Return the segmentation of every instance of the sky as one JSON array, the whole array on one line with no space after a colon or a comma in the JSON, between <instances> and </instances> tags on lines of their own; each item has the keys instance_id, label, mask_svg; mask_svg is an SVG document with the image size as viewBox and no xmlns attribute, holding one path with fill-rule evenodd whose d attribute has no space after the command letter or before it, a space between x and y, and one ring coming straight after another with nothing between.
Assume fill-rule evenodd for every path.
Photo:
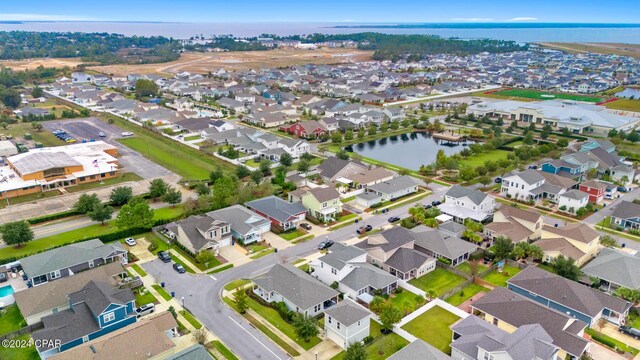
<instances>
[{"instance_id":1,"label":"sky","mask_svg":"<svg viewBox=\"0 0 640 360\"><path fill-rule=\"evenodd\" d=\"M413 0L324 0L320 1L306 0L281 0L277 1L259 0L153 0L112 0L102 1L80 0L21 0L17 1L2 1L0 12L0 21L16 20L31 21L134 21L157 22L312 22L510 22L527 21L532 22L623 23L640 23L640 7L637 0L616 0L615 5L595 0L535 0L531 1L513 0L457 0L453 1Z\"/></svg>"}]
</instances>

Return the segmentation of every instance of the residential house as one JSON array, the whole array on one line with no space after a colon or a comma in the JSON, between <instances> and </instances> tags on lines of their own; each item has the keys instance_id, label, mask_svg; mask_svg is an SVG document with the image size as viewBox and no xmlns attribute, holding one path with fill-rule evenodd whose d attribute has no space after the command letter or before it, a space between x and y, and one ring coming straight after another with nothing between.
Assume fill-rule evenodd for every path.
<instances>
[{"instance_id":1,"label":"residential house","mask_svg":"<svg viewBox=\"0 0 640 360\"><path fill-rule=\"evenodd\" d=\"M270 196L245 203L245 206L256 213L270 220L272 228L275 227L282 231L285 231L294 229L298 226L300 222L304 220L307 210L300 202L289 202L275 196Z\"/></svg>"},{"instance_id":2,"label":"residential house","mask_svg":"<svg viewBox=\"0 0 640 360\"><path fill-rule=\"evenodd\" d=\"M426 360L450 360L451 357L420 339L416 339L408 345L404 347L387 358L387 360L413 360L417 359Z\"/></svg>"},{"instance_id":3,"label":"residential house","mask_svg":"<svg viewBox=\"0 0 640 360\"><path fill-rule=\"evenodd\" d=\"M554 345L560 348L558 359L564 359L568 356L579 359L589 348L589 341L583 337L587 323L556 310L547 307L526 297L520 295L502 287L497 287L492 291L471 304L471 311L478 316L488 322L509 333L513 333L523 326L534 324L539 324L551 338Z\"/></svg>"},{"instance_id":4,"label":"residential house","mask_svg":"<svg viewBox=\"0 0 640 360\"><path fill-rule=\"evenodd\" d=\"M579 187L580 191L587 193L589 195L588 202L595 204L601 204L604 200L608 184L604 182L595 180L589 180L584 182L580 183Z\"/></svg>"},{"instance_id":5,"label":"residential house","mask_svg":"<svg viewBox=\"0 0 640 360\"><path fill-rule=\"evenodd\" d=\"M328 157L323 163L318 166L317 170L318 172L325 182L334 182L340 177L346 178L350 174L368 170L368 166L356 160L343 160L336 157Z\"/></svg>"},{"instance_id":6,"label":"residential house","mask_svg":"<svg viewBox=\"0 0 640 360\"><path fill-rule=\"evenodd\" d=\"M611 223L621 228L626 229L640 230L640 205L633 202L626 201L622 201L617 205L615 206L611 214Z\"/></svg>"},{"instance_id":7,"label":"residential house","mask_svg":"<svg viewBox=\"0 0 640 360\"><path fill-rule=\"evenodd\" d=\"M605 288L607 292L612 292L621 287L636 290L640 290L640 258L637 254L631 254L623 250L612 248L604 248L598 255L598 256L582 268L582 272L589 277L600 279L600 287Z\"/></svg>"},{"instance_id":8,"label":"residential house","mask_svg":"<svg viewBox=\"0 0 640 360\"><path fill-rule=\"evenodd\" d=\"M514 360L525 359L548 360L557 360L559 349L553 342L552 338L539 324L534 324L522 326L512 333L503 330L475 316L469 316L450 327L453 333L453 341L451 345L451 358L457 360L482 360L495 359Z\"/></svg>"},{"instance_id":9,"label":"residential house","mask_svg":"<svg viewBox=\"0 0 640 360\"><path fill-rule=\"evenodd\" d=\"M114 288L107 282L102 282L91 280L83 288L76 292L68 294L69 309L64 310L41 318L44 328L33 333L32 337L36 342L38 352L43 359L55 354L80 345L136 322L137 316L135 309L135 296L129 288L122 289Z\"/></svg>"},{"instance_id":10,"label":"residential house","mask_svg":"<svg viewBox=\"0 0 640 360\"><path fill-rule=\"evenodd\" d=\"M503 177L501 185L501 195L523 201L534 201L547 200L554 203L558 202L560 195L577 186L577 182L571 179L550 173L530 169L519 173L511 173Z\"/></svg>"},{"instance_id":11,"label":"residential house","mask_svg":"<svg viewBox=\"0 0 640 360\"><path fill-rule=\"evenodd\" d=\"M490 222L493 217L493 213L495 205L495 199L485 193L470 187L464 187L456 184L451 187L444 196L444 202L437 208L443 213L452 216L454 221L462 224L467 219L482 223Z\"/></svg>"},{"instance_id":12,"label":"residential house","mask_svg":"<svg viewBox=\"0 0 640 360\"><path fill-rule=\"evenodd\" d=\"M318 138L323 135L329 131L320 122L312 120L302 121L289 125L280 126L280 130L285 131L296 136L296 137L308 139L313 139Z\"/></svg>"},{"instance_id":13,"label":"residential house","mask_svg":"<svg viewBox=\"0 0 640 360\"><path fill-rule=\"evenodd\" d=\"M471 243L458 238L430 228L421 225L411 230L414 240L415 249L429 256L445 262L452 266L456 266L468 260L471 254L478 249L477 245Z\"/></svg>"},{"instance_id":14,"label":"residential house","mask_svg":"<svg viewBox=\"0 0 640 360\"><path fill-rule=\"evenodd\" d=\"M168 236L182 245L192 254L196 254L202 251L211 251L217 255L222 247L230 245L232 239L231 226L228 222L217 219L207 214L191 216L176 222L168 224L164 227L167 231Z\"/></svg>"},{"instance_id":15,"label":"residential house","mask_svg":"<svg viewBox=\"0 0 640 360\"><path fill-rule=\"evenodd\" d=\"M361 205L367 207L384 202L391 201L418 192L418 184L412 177L405 175L371 185L366 188L365 192L356 196L356 202Z\"/></svg>"},{"instance_id":16,"label":"residential house","mask_svg":"<svg viewBox=\"0 0 640 360\"><path fill-rule=\"evenodd\" d=\"M63 278L56 281L46 283L17 292L13 294L16 303L21 313L28 325L30 325L40 322L43 317L68 309L70 306L67 295L81 290L89 281L93 280L101 282L109 282L114 286L118 285L119 280L126 271L119 262L112 262L110 263Z\"/></svg>"},{"instance_id":17,"label":"residential house","mask_svg":"<svg viewBox=\"0 0 640 360\"><path fill-rule=\"evenodd\" d=\"M498 210L494 213L493 222L484 226L484 235L492 241L499 237L503 237L511 239L513 243L518 243L524 241L530 242L539 239L542 235L543 217L537 212L506 205L501 205Z\"/></svg>"},{"instance_id":18,"label":"residential house","mask_svg":"<svg viewBox=\"0 0 640 360\"><path fill-rule=\"evenodd\" d=\"M247 209L240 205L234 205L229 207L217 210L207 213L207 215L217 220L230 224L232 237L243 244L251 244L262 240L262 235L270 230L271 222L267 219Z\"/></svg>"},{"instance_id":19,"label":"residential house","mask_svg":"<svg viewBox=\"0 0 640 360\"><path fill-rule=\"evenodd\" d=\"M127 251L118 243L103 244L99 239L94 239L64 246L20 259L20 263L25 274L29 278L32 285L35 286L76 274L89 269L113 262L118 262L123 265L127 264Z\"/></svg>"},{"instance_id":20,"label":"residential house","mask_svg":"<svg viewBox=\"0 0 640 360\"><path fill-rule=\"evenodd\" d=\"M580 209L588 205L590 195L587 193L576 189L572 189L560 195L558 203L559 208L562 211L568 212L574 214Z\"/></svg>"},{"instance_id":21,"label":"residential house","mask_svg":"<svg viewBox=\"0 0 640 360\"><path fill-rule=\"evenodd\" d=\"M327 338L331 340L344 349L348 348L351 344L360 342L370 334L370 330L371 312L365 308L348 299L346 299L337 305L328 309L324 314L324 332Z\"/></svg>"},{"instance_id":22,"label":"residential house","mask_svg":"<svg viewBox=\"0 0 640 360\"><path fill-rule=\"evenodd\" d=\"M550 262L558 256L562 254L575 260L577 265L581 266L596 256L600 249L601 245L599 244L600 234L589 225L585 223L574 223L561 227L555 227L543 225L541 239L534 243L544 251L543 261Z\"/></svg>"},{"instance_id":23,"label":"residential house","mask_svg":"<svg viewBox=\"0 0 640 360\"><path fill-rule=\"evenodd\" d=\"M270 303L275 302L284 302L288 309L295 312L311 316L315 316L321 313L338 302L338 292L294 266L289 264L276 264L264 275L258 277L253 280L254 284L253 292L264 300Z\"/></svg>"},{"instance_id":24,"label":"residential house","mask_svg":"<svg viewBox=\"0 0 640 360\"><path fill-rule=\"evenodd\" d=\"M178 336L178 324L169 311L164 313L140 320L130 325L88 342L52 356L47 359L52 360L74 360L78 359L95 360L130 360L165 359L176 352L176 345L173 340Z\"/></svg>"},{"instance_id":25,"label":"residential house","mask_svg":"<svg viewBox=\"0 0 640 360\"><path fill-rule=\"evenodd\" d=\"M576 282L538 268L531 266L523 270L507 281L507 288L512 291L524 296L551 308L571 316L586 323L591 327L595 326L601 317L614 324L619 325L623 323L631 307L629 302Z\"/></svg>"},{"instance_id":26,"label":"residential house","mask_svg":"<svg viewBox=\"0 0 640 360\"><path fill-rule=\"evenodd\" d=\"M342 213L342 203L340 200L340 195L336 189L332 187L318 187L316 188L301 188L289 193L289 202L301 202L304 207L307 211L309 215L321 221L330 221L337 218Z\"/></svg>"}]
</instances>

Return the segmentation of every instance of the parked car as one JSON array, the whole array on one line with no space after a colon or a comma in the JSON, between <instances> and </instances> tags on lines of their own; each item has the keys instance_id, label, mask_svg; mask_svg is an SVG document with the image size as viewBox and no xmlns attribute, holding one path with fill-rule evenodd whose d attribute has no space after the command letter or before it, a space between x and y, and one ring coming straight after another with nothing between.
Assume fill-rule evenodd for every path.
<instances>
[{"instance_id":1,"label":"parked car","mask_svg":"<svg viewBox=\"0 0 640 360\"><path fill-rule=\"evenodd\" d=\"M437 206L441 204L442 204L442 202L438 200L436 200L432 202L432 206Z\"/></svg>"},{"instance_id":2,"label":"parked car","mask_svg":"<svg viewBox=\"0 0 640 360\"><path fill-rule=\"evenodd\" d=\"M100 131L98 134L99 137L106 137L106 134L104 132Z\"/></svg>"},{"instance_id":3,"label":"parked car","mask_svg":"<svg viewBox=\"0 0 640 360\"><path fill-rule=\"evenodd\" d=\"M496 178L495 178L494 182L500 184L502 182L502 178L498 177Z\"/></svg>"},{"instance_id":4,"label":"parked car","mask_svg":"<svg viewBox=\"0 0 640 360\"><path fill-rule=\"evenodd\" d=\"M131 132L122 132L121 135L122 137L126 137L133 136L133 133Z\"/></svg>"},{"instance_id":5,"label":"parked car","mask_svg":"<svg viewBox=\"0 0 640 360\"><path fill-rule=\"evenodd\" d=\"M625 187L621 187L623 186L619 187L616 189L620 192L621 192L625 193L629 191L630 190Z\"/></svg>"},{"instance_id":6,"label":"parked car","mask_svg":"<svg viewBox=\"0 0 640 360\"><path fill-rule=\"evenodd\" d=\"M164 251L159 251L157 255L159 259L166 263L171 261L171 257L170 257L169 253L168 253Z\"/></svg>"},{"instance_id":7,"label":"parked car","mask_svg":"<svg viewBox=\"0 0 640 360\"><path fill-rule=\"evenodd\" d=\"M633 337L637 340L640 339L640 330L632 327L626 326L622 326L618 328L620 332L628 335Z\"/></svg>"},{"instance_id":8,"label":"parked car","mask_svg":"<svg viewBox=\"0 0 640 360\"><path fill-rule=\"evenodd\" d=\"M179 273L181 274L186 272L185 268L181 265L176 263L173 264L173 269Z\"/></svg>"},{"instance_id":9,"label":"parked car","mask_svg":"<svg viewBox=\"0 0 640 360\"><path fill-rule=\"evenodd\" d=\"M424 204L424 209L427 210L433 207L434 206L430 204L426 204L425 206Z\"/></svg>"},{"instance_id":10,"label":"parked car","mask_svg":"<svg viewBox=\"0 0 640 360\"><path fill-rule=\"evenodd\" d=\"M143 305L135 310L138 318L139 317L155 312L155 305L152 303L148 303L150 304Z\"/></svg>"},{"instance_id":11,"label":"parked car","mask_svg":"<svg viewBox=\"0 0 640 360\"><path fill-rule=\"evenodd\" d=\"M312 226L310 224L306 223L301 223L300 226L302 229L307 230L307 231L312 230Z\"/></svg>"},{"instance_id":12,"label":"parked car","mask_svg":"<svg viewBox=\"0 0 640 360\"><path fill-rule=\"evenodd\" d=\"M358 234L363 234L367 232L372 230L374 228L370 225L368 225L360 227L357 231Z\"/></svg>"},{"instance_id":13,"label":"parked car","mask_svg":"<svg viewBox=\"0 0 640 360\"><path fill-rule=\"evenodd\" d=\"M135 239L130 237L125 239L125 243L130 246L135 246L137 243Z\"/></svg>"},{"instance_id":14,"label":"parked car","mask_svg":"<svg viewBox=\"0 0 640 360\"><path fill-rule=\"evenodd\" d=\"M8 278L7 273L3 272L1 273L0 274L0 283L2 283L8 281Z\"/></svg>"},{"instance_id":15,"label":"parked car","mask_svg":"<svg viewBox=\"0 0 640 360\"><path fill-rule=\"evenodd\" d=\"M334 243L335 242L331 240L327 240L322 242L318 245L318 250L322 250L327 249L333 245Z\"/></svg>"},{"instance_id":16,"label":"parked car","mask_svg":"<svg viewBox=\"0 0 640 360\"><path fill-rule=\"evenodd\" d=\"M530 165L529 167L528 165L528 169L538 169L538 165Z\"/></svg>"},{"instance_id":17,"label":"parked car","mask_svg":"<svg viewBox=\"0 0 640 360\"><path fill-rule=\"evenodd\" d=\"M389 223L393 223L399 221L400 219L400 217L394 216L395 217L390 217L388 220Z\"/></svg>"}]
</instances>

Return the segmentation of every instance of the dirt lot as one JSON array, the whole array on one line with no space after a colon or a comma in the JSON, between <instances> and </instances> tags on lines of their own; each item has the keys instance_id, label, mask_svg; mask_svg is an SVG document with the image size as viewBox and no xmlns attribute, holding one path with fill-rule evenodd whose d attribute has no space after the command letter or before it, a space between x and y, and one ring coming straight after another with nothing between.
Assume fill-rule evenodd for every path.
<instances>
[{"instance_id":1,"label":"dirt lot","mask_svg":"<svg viewBox=\"0 0 640 360\"><path fill-rule=\"evenodd\" d=\"M0 61L0 68L2 66L11 68L15 70L31 70L36 68L39 66L59 68L67 67L74 68L78 65L82 63L81 58L44 58L42 59L11 60L4 60Z\"/></svg>"},{"instance_id":2,"label":"dirt lot","mask_svg":"<svg viewBox=\"0 0 640 360\"><path fill-rule=\"evenodd\" d=\"M574 53L581 53L588 52L604 54L612 54L636 57L640 58L640 45L634 44L606 43L540 43L542 46L566 51Z\"/></svg>"},{"instance_id":3,"label":"dirt lot","mask_svg":"<svg viewBox=\"0 0 640 360\"><path fill-rule=\"evenodd\" d=\"M245 70L254 68L281 67L308 64L332 64L365 61L370 59L372 52L353 49L325 49L314 50L290 50L280 49L268 51L231 52L217 53L183 53L180 59L172 62L157 64L131 65L112 65L91 67L91 69L108 74L124 75L132 73L148 73L173 74L185 71L197 73L202 73L221 68L229 70Z\"/></svg>"}]
</instances>

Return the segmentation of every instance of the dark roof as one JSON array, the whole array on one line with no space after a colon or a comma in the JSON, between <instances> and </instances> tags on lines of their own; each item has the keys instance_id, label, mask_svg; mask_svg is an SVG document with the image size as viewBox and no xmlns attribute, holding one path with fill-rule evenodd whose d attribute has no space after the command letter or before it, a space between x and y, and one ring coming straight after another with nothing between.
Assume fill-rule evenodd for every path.
<instances>
[{"instance_id":1,"label":"dark roof","mask_svg":"<svg viewBox=\"0 0 640 360\"><path fill-rule=\"evenodd\" d=\"M54 342L51 340L58 340L63 344L83 337L99 330L100 328L96 320L89 307L86 303L75 304L72 309L68 309L42 318L44 329L35 332L31 335L36 340L48 340L41 343L40 351L54 348Z\"/></svg>"},{"instance_id":2,"label":"dark roof","mask_svg":"<svg viewBox=\"0 0 640 360\"><path fill-rule=\"evenodd\" d=\"M115 288L110 283L95 281L90 281L84 288L74 293L69 294L69 300L72 305L77 304L82 302L86 303L89 308L96 317L100 315L111 304L125 305L127 303L135 300L135 297L132 291L128 288L121 289Z\"/></svg>"},{"instance_id":3,"label":"dark roof","mask_svg":"<svg viewBox=\"0 0 640 360\"><path fill-rule=\"evenodd\" d=\"M343 160L336 157L329 157L322 163L318 166L317 170L323 177L328 178L332 178L340 171L349 164L349 160Z\"/></svg>"},{"instance_id":4,"label":"dark roof","mask_svg":"<svg viewBox=\"0 0 640 360\"><path fill-rule=\"evenodd\" d=\"M560 304L567 306L569 308L592 317L596 316L605 308L612 310L619 313L625 313L631 306L629 302L620 299L591 288L587 286L535 267L529 266L506 282L510 285L516 286Z\"/></svg>"},{"instance_id":5,"label":"dark roof","mask_svg":"<svg viewBox=\"0 0 640 360\"><path fill-rule=\"evenodd\" d=\"M433 252L450 259L454 259L467 253L473 252L477 249L476 245L458 238L454 236L446 235L437 230L428 228L422 225L412 229L415 241L415 247L421 248Z\"/></svg>"},{"instance_id":6,"label":"dark roof","mask_svg":"<svg viewBox=\"0 0 640 360\"><path fill-rule=\"evenodd\" d=\"M371 315L371 312L365 308L348 299L346 299L337 305L330 308L324 313L328 316L330 316L340 323L346 326L350 326L357 322L362 320Z\"/></svg>"},{"instance_id":7,"label":"dark roof","mask_svg":"<svg viewBox=\"0 0 640 360\"><path fill-rule=\"evenodd\" d=\"M373 235L369 236L367 240L354 244L360 248L366 250L374 248L380 248L384 251L387 252L400 247L414 240L413 234L406 228L397 226Z\"/></svg>"},{"instance_id":8,"label":"dark roof","mask_svg":"<svg viewBox=\"0 0 640 360\"><path fill-rule=\"evenodd\" d=\"M474 302L472 306L501 320L515 327L532 324L539 324L553 339L553 343L576 357L580 357L585 350L589 342L579 335L588 325L584 322L552 309L502 287L497 287L491 292Z\"/></svg>"},{"instance_id":9,"label":"dark roof","mask_svg":"<svg viewBox=\"0 0 640 360\"><path fill-rule=\"evenodd\" d=\"M262 213L281 222L285 222L290 218L307 212L302 204L298 202L289 202L275 196L269 196L264 198L258 199L245 203L246 206Z\"/></svg>"},{"instance_id":10,"label":"dark roof","mask_svg":"<svg viewBox=\"0 0 640 360\"><path fill-rule=\"evenodd\" d=\"M611 216L622 219L636 218L640 218L640 205L632 202L626 201L621 201L618 205L614 207Z\"/></svg>"},{"instance_id":11,"label":"dark roof","mask_svg":"<svg viewBox=\"0 0 640 360\"><path fill-rule=\"evenodd\" d=\"M412 270L417 269L431 259L433 259L420 252L416 250L401 247L394 252L394 254L385 261L385 264L399 271L404 272L409 272Z\"/></svg>"}]
</instances>

